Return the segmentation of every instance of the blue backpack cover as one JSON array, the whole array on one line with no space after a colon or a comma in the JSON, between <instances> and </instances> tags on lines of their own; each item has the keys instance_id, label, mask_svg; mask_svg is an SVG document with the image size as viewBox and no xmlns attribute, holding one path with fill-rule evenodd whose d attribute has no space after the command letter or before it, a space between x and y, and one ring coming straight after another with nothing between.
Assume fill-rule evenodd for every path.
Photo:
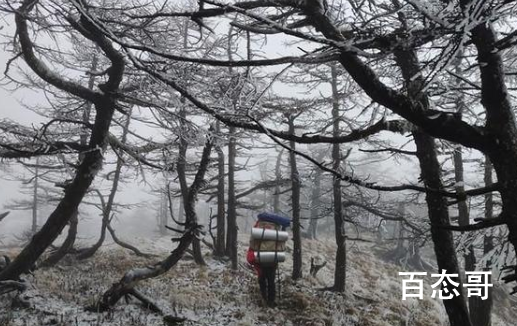
<instances>
[{"instance_id":1,"label":"blue backpack cover","mask_svg":"<svg viewBox=\"0 0 517 326\"><path fill-rule=\"evenodd\" d=\"M272 213L263 212L257 215L259 221L271 222L272 223L278 224L282 226L282 228L286 228L290 226L290 219L287 218L282 216L277 215Z\"/></svg>"}]
</instances>

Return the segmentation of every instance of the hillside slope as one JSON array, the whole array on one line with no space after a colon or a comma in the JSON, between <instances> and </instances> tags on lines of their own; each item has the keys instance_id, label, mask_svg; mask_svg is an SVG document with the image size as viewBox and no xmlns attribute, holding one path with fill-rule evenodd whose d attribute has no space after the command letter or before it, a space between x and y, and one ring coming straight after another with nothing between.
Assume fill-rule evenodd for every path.
<instances>
[{"instance_id":1,"label":"hillside slope","mask_svg":"<svg viewBox=\"0 0 517 326\"><path fill-rule=\"evenodd\" d=\"M401 269L395 265L380 260L371 253L370 244L351 244L348 257L347 294L343 295L319 290L332 284L334 246L329 240L316 241L304 241L305 278L297 283L290 281L290 259L280 267L280 295L277 308L268 308L261 302L256 278L253 272L242 263L239 270L234 272L229 270L226 263L215 260L207 253L207 266L198 268L192 260L185 259L164 276L145 282L138 286L139 290L150 297L169 314L174 314L187 318L185 325L330 325L395 326L401 325L422 326L447 325L447 320L442 304L428 295L422 300L401 300L401 278L398 274ZM30 290L21 295L28 306L11 308L13 295L0 297L0 325L68 325L72 326L99 325L151 325L164 325L161 317L144 309L136 302L120 302L113 311L101 314L85 312L84 307L94 302L111 284L119 279L127 269L153 263L174 248L168 237L155 240L139 239L141 249L159 255L153 259L139 258L112 245L106 247L91 260L78 262L70 259L56 268L37 271L34 276L28 276L27 281L31 283ZM315 278L308 276L309 263L311 256L328 262ZM242 237L240 244L240 258L243 262L248 238ZM494 326L507 325L496 316ZM426 279L428 288L430 280Z\"/></svg>"}]
</instances>

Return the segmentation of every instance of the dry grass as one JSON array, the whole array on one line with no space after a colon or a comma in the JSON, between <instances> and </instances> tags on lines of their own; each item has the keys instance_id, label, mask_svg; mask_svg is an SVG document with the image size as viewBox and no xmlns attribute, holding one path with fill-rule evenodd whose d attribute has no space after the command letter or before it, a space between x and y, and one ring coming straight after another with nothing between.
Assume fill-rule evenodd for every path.
<instances>
[{"instance_id":1,"label":"dry grass","mask_svg":"<svg viewBox=\"0 0 517 326\"><path fill-rule=\"evenodd\" d=\"M398 267L379 260L364 247L359 248L349 254L347 277L347 296L317 289L332 284L334 247L330 243L306 240L304 250L305 257L308 262L311 255L321 255L328 263L315 278L307 277L297 282L289 281L290 261L280 267L282 274L282 288L276 309L267 308L260 298L257 280L253 272L243 268L233 272L220 262L207 257L208 267L198 267L191 261L182 261L165 275L142 283L138 286L139 290L156 301L158 305L171 313L188 316L191 321L185 325L237 325L242 326L267 325L297 325L320 326L340 325L355 326L396 326L403 325L420 326L443 325L440 316L444 314L441 304L432 299L401 302L401 291ZM85 314L81 308L92 303L115 281L131 268L144 266L156 262L159 258L143 259L118 249L107 248L91 259L84 262L70 261L57 268L38 270L31 281L37 290L33 299L34 309L7 314L0 312L0 326L21 326L25 324L14 321L25 319L39 325L48 325L52 320L59 325L73 326L100 325L112 326L119 325L162 325L160 317L144 310L134 302L127 304L121 301L113 311L107 314ZM308 276L308 265L304 273Z\"/></svg>"}]
</instances>

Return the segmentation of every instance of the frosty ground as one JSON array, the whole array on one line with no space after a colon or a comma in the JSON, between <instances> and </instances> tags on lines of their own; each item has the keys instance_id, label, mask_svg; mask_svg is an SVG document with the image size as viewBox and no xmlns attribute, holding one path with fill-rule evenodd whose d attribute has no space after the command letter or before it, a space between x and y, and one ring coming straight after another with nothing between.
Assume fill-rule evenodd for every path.
<instances>
[{"instance_id":1,"label":"frosty ground","mask_svg":"<svg viewBox=\"0 0 517 326\"><path fill-rule=\"evenodd\" d=\"M268 308L260 299L257 281L254 272L241 262L238 271L231 271L227 262L214 259L207 251L206 258L207 266L200 267L187 257L164 276L141 283L137 288L152 299L168 314L186 318L185 325L303 325L420 326L447 325L447 319L442 303L426 294L423 300L412 299L401 301L401 267L378 259L379 248L373 243L350 243L347 272L347 290L345 295L321 290L332 283L333 270L332 265L335 248L330 239L304 241L304 256L307 262L312 257L329 262L315 277L308 276L308 263L305 267L304 278L295 283L290 280L291 260L280 266L280 294L277 308ZM125 325L129 326L146 325L166 325L162 317L147 310L137 301L120 301L112 311L105 313L85 312L84 308L96 301L105 290L131 268L152 264L168 254L174 247L169 238L163 237L155 240L138 239L139 248L156 256L151 258L140 258L112 244L104 247L97 255L88 261L65 260L58 267L38 270L25 278L30 284L29 290L20 295L29 306L23 307L15 298L15 294L0 297L0 326L43 325ZM497 310L494 316L494 326L513 325L511 320L516 317L513 300L502 291L496 289L495 294ZM247 240L244 236L240 242L240 261L244 261ZM0 253L16 254L16 249L0 249ZM427 288L433 280L426 279Z\"/></svg>"}]
</instances>

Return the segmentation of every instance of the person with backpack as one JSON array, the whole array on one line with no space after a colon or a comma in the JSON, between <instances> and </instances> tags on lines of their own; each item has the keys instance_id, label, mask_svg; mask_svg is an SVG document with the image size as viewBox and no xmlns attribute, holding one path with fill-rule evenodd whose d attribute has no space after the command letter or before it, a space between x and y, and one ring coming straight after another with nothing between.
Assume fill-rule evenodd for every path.
<instances>
[{"instance_id":1,"label":"person with backpack","mask_svg":"<svg viewBox=\"0 0 517 326\"><path fill-rule=\"evenodd\" d=\"M250 265L253 266L258 276L259 285L261 294L268 306L272 307L276 306L275 300L276 298L276 287L275 280L278 263L285 261L285 243L289 237L285 229L290 225L290 220L284 217L269 213L262 213L258 215L258 220L252 229L250 244L247 254L247 260Z\"/></svg>"}]
</instances>

